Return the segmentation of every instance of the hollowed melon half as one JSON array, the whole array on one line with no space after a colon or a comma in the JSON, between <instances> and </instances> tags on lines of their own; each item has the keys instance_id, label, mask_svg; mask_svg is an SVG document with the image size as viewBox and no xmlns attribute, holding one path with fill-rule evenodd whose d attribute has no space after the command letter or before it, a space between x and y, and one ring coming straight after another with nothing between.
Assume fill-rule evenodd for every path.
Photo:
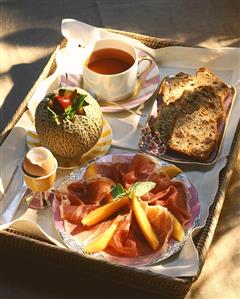
<instances>
[{"instance_id":1,"label":"hollowed melon half","mask_svg":"<svg viewBox=\"0 0 240 299\"><path fill-rule=\"evenodd\" d=\"M86 95L85 99L86 105L81 109L84 109L84 113L75 116L72 120L66 119L61 120L60 124L57 124L51 113L47 108L50 97L53 99L54 95L59 95L59 89L52 92L45 97L39 104L36 110L35 117L35 123L36 131L39 137L42 146L45 146L57 156L64 158L73 158L80 157L91 149L97 142L101 135L103 124L103 118L101 109L97 101L88 93L84 90L79 88L75 88L67 87L68 93L77 89L77 93Z\"/></svg>"}]
</instances>

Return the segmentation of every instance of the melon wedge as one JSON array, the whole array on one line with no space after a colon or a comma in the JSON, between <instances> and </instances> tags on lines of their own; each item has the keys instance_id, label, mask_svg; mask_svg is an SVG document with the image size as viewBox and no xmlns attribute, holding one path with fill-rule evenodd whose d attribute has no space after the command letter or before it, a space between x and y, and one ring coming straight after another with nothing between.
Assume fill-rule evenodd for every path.
<instances>
[{"instance_id":1,"label":"melon wedge","mask_svg":"<svg viewBox=\"0 0 240 299\"><path fill-rule=\"evenodd\" d=\"M170 179L174 177L175 177L182 172L181 169L180 170L177 166L173 165L169 165L171 166L165 166L161 167L161 170L165 172L166 172Z\"/></svg>"},{"instance_id":2,"label":"melon wedge","mask_svg":"<svg viewBox=\"0 0 240 299\"><path fill-rule=\"evenodd\" d=\"M159 242L157 237L150 223L144 210L141 205L140 201L139 200L136 196L132 196L132 204L133 210L139 226L145 238L151 247L155 250L157 250L159 246Z\"/></svg>"},{"instance_id":3,"label":"melon wedge","mask_svg":"<svg viewBox=\"0 0 240 299\"><path fill-rule=\"evenodd\" d=\"M179 241L183 241L185 236L184 228L183 227L176 217L172 214L171 215L173 222L173 230L171 236L175 239Z\"/></svg>"},{"instance_id":4,"label":"melon wedge","mask_svg":"<svg viewBox=\"0 0 240 299\"><path fill-rule=\"evenodd\" d=\"M85 172L84 177L86 179L88 179L97 175L98 175L97 167L96 164L90 164L87 168Z\"/></svg>"},{"instance_id":5,"label":"melon wedge","mask_svg":"<svg viewBox=\"0 0 240 299\"><path fill-rule=\"evenodd\" d=\"M118 226L118 223L113 222L101 235L92 242L85 246L84 249L85 251L89 253L93 253L98 252L103 250L107 247L113 236Z\"/></svg>"},{"instance_id":6,"label":"melon wedge","mask_svg":"<svg viewBox=\"0 0 240 299\"><path fill-rule=\"evenodd\" d=\"M99 223L104 220L106 219L114 213L122 208L129 203L129 199L127 197L123 197L123 198L118 199L100 207L92 211L82 219L82 224L88 226L90 226Z\"/></svg>"}]
</instances>

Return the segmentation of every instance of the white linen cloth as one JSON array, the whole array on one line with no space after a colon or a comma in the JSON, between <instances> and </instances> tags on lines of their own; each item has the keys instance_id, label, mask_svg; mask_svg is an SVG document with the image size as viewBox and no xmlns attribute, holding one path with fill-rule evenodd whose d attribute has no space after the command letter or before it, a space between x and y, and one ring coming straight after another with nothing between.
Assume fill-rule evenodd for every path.
<instances>
[{"instance_id":1,"label":"white linen cloth","mask_svg":"<svg viewBox=\"0 0 240 299\"><path fill-rule=\"evenodd\" d=\"M62 33L69 40L65 50L59 50L57 58L57 69L55 73L41 83L32 97L28 105L32 116L38 103L48 91L59 87L60 81L60 73L68 72L81 73L81 64L75 60L81 55L81 50L77 47L80 43L83 46L89 42L102 38L111 37L121 38L151 55L158 64L161 78L167 75L173 75L181 71L193 74L200 67L208 67L230 85L234 85L240 78L240 49L232 48L211 49L199 48L170 47L154 50L147 47L137 41L124 36L116 35L105 30L88 25L75 20L65 19L62 23ZM22 203L11 208L13 218L5 217L7 204L16 194L16 190L8 185L16 166L26 150L24 136L31 123L31 116L26 112L0 148L0 156L2 163L2 173L0 183L0 191L3 195L0 202L0 225L0 230L14 224L24 230L33 232L43 237L47 237L59 246L64 246L52 223L51 210L40 211L26 210L26 206ZM240 98L238 93L233 107L220 154L217 162L211 167L191 165L179 165L197 189L201 206L201 213L200 226L204 225L208 215L209 208L213 201L217 191L219 173L225 164L239 119L240 111ZM110 152L124 152L138 149L139 128L145 124L146 119L126 112L105 114L113 129L113 146ZM174 277L187 276L194 276L198 270L198 255L192 239L189 238L178 256L165 261L161 265L146 267L144 269ZM152 100L137 109L148 115L151 108ZM63 176L68 172L60 171L58 175ZM22 175L18 175L19 181ZM68 64L64 63L68 60Z\"/></svg>"}]
</instances>

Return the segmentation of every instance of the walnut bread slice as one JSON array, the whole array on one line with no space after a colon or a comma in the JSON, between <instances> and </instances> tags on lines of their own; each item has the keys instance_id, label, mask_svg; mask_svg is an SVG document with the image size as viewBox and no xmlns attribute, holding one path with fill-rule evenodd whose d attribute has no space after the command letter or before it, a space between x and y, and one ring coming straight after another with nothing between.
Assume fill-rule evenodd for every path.
<instances>
[{"instance_id":1,"label":"walnut bread slice","mask_svg":"<svg viewBox=\"0 0 240 299\"><path fill-rule=\"evenodd\" d=\"M206 67L202 67L197 70L196 76L188 74L181 72L172 77L166 77L162 85L161 91L163 100L164 103L168 104L174 102L182 96L185 91L193 91L197 88L203 86L211 86L216 94L220 97L222 102L223 102L226 97L228 93L228 86L218 77Z\"/></svg>"},{"instance_id":2,"label":"walnut bread slice","mask_svg":"<svg viewBox=\"0 0 240 299\"><path fill-rule=\"evenodd\" d=\"M193 91L198 85L196 76L192 76L182 72L179 73L173 77L167 77L164 82L162 86L161 92L163 97L163 102L167 104L174 102L181 97L185 90L186 91Z\"/></svg>"},{"instance_id":3,"label":"walnut bread slice","mask_svg":"<svg viewBox=\"0 0 240 299\"><path fill-rule=\"evenodd\" d=\"M228 87L225 83L212 72L209 69L205 68L199 68L196 74L197 78L198 84L202 86L211 86L214 90L215 93L220 97L222 102L224 101L228 93L229 88Z\"/></svg>"},{"instance_id":4,"label":"walnut bread slice","mask_svg":"<svg viewBox=\"0 0 240 299\"><path fill-rule=\"evenodd\" d=\"M217 141L218 136L217 121L210 115L208 110L204 107L200 107L199 109L190 114L186 114L179 116L175 123L174 129L173 129L171 137L168 142L169 148L176 151L201 160L205 160L208 159Z\"/></svg>"},{"instance_id":5,"label":"walnut bread slice","mask_svg":"<svg viewBox=\"0 0 240 299\"><path fill-rule=\"evenodd\" d=\"M210 115L217 121L219 121L224 118L225 115L224 110L221 99L215 92L213 87L209 86L200 86L191 91L185 91L182 96L176 103L178 107L180 102L181 104L181 114L190 113L194 112L194 111L199 109L201 107L205 107Z\"/></svg>"}]
</instances>

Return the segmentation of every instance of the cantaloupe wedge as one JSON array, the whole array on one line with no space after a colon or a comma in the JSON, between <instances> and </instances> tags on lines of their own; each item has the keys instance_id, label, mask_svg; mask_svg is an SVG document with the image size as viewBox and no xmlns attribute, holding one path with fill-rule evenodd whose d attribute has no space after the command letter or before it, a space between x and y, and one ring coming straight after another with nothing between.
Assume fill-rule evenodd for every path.
<instances>
[{"instance_id":1,"label":"cantaloupe wedge","mask_svg":"<svg viewBox=\"0 0 240 299\"><path fill-rule=\"evenodd\" d=\"M98 173L96 164L90 164L87 168L85 172L84 177L86 179L88 179L97 175Z\"/></svg>"},{"instance_id":2,"label":"cantaloupe wedge","mask_svg":"<svg viewBox=\"0 0 240 299\"><path fill-rule=\"evenodd\" d=\"M161 171L162 170L167 173L170 179L176 176L183 171L180 170L182 169L180 169L176 166L174 165L170 165L172 166L165 166L161 167Z\"/></svg>"},{"instance_id":3,"label":"cantaloupe wedge","mask_svg":"<svg viewBox=\"0 0 240 299\"><path fill-rule=\"evenodd\" d=\"M159 246L159 242L157 237L150 223L144 210L141 205L140 201L139 200L136 196L132 196L132 204L133 210L139 226L145 238L151 247L155 250L157 250Z\"/></svg>"},{"instance_id":4,"label":"cantaloupe wedge","mask_svg":"<svg viewBox=\"0 0 240 299\"><path fill-rule=\"evenodd\" d=\"M101 235L92 242L85 246L84 249L86 252L91 253L98 252L103 250L107 247L113 236L117 228L118 224L118 223L113 222Z\"/></svg>"},{"instance_id":5,"label":"cantaloupe wedge","mask_svg":"<svg viewBox=\"0 0 240 299\"><path fill-rule=\"evenodd\" d=\"M175 239L179 241L183 241L185 236L184 228L183 227L176 217L172 214L171 215L173 222L173 229L172 234L171 236Z\"/></svg>"},{"instance_id":6,"label":"cantaloupe wedge","mask_svg":"<svg viewBox=\"0 0 240 299\"><path fill-rule=\"evenodd\" d=\"M100 207L94 210L87 215L82 219L82 224L88 226L90 226L98 223L106 219L114 213L129 203L129 199L127 197L123 197L123 198L118 199Z\"/></svg>"}]
</instances>

